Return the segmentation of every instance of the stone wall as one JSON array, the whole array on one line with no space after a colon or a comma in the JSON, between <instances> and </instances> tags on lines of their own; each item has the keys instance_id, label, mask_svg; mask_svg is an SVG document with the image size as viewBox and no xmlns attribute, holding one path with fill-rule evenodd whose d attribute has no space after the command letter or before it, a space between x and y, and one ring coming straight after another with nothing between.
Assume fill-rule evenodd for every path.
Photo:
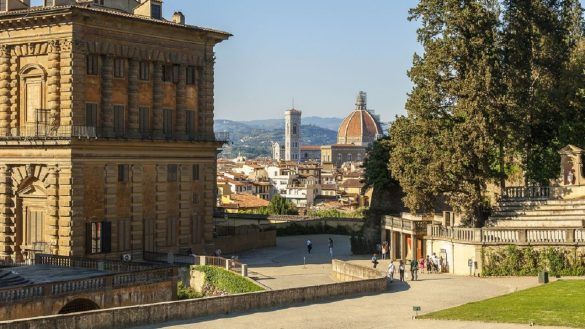
<instances>
[{"instance_id":1,"label":"stone wall","mask_svg":"<svg viewBox=\"0 0 585 329\"><path fill-rule=\"evenodd\" d=\"M346 262L334 259L332 262L332 275L335 280L344 282L351 281L355 281L367 279L379 279L385 276L378 271L372 268L367 267L353 264Z\"/></svg>"},{"instance_id":2,"label":"stone wall","mask_svg":"<svg viewBox=\"0 0 585 329\"><path fill-rule=\"evenodd\" d=\"M93 311L67 315L62 315L15 321L0 322L0 329L35 329L58 328L83 329L97 329L126 328L144 325L152 325L168 321L186 320L204 316L226 314L267 308L280 307L301 303L322 301L327 299L352 295L384 292L387 288L386 278L381 278L305 287L217 297L152 304Z\"/></svg>"},{"instance_id":3,"label":"stone wall","mask_svg":"<svg viewBox=\"0 0 585 329\"><path fill-rule=\"evenodd\" d=\"M171 301L176 299L176 280L170 280L157 283L113 289L105 289L98 291L71 293L65 296L60 296L52 297L46 296L27 301L1 305L0 319L4 320L9 319L17 319L28 318L36 316L55 315L66 305L71 302L77 300L88 300L94 302L99 308L107 308L136 305L164 301ZM11 328L11 326L0 322L0 328ZM60 325L54 328L61 328Z\"/></svg>"},{"instance_id":4,"label":"stone wall","mask_svg":"<svg viewBox=\"0 0 585 329\"><path fill-rule=\"evenodd\" d=\"M217 237L214 241L215 247L221 249L223 253L228 254L246 251L259 248L272 247L276 246L276 231L274 230L266 231L250 230L244 235L227 236Z\"/></svg>"}]
</instances>

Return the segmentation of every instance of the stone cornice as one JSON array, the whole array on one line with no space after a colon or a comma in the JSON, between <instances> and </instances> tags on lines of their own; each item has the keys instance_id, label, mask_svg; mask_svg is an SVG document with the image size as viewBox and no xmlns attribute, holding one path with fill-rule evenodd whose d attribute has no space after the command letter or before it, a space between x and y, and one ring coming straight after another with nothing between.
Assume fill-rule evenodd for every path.
<instances>
[{"instance_id":1,"label":"stone cornice","mask_svg":"<svg viewBox=\"0 0 585 329\"><path fill-rule=\"evenodd\" d=\"M52 25L65 22L70 24L72 13L70 12L64 12L60 13L52 13L40 14L29 16L29 15L10 17L4 17L0 16L0 29L20 29L29 28L33 26L39 26Z\"/></svg>"}]
</instances>

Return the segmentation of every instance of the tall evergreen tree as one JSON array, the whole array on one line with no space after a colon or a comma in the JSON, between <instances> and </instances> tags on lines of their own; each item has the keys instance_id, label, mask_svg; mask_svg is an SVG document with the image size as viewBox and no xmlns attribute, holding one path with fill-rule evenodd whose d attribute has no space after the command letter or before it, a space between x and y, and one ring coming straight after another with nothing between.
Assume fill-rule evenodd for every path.
<instances>
[{"instance_id":1,"label":"tall evergreen tree","mask_svg":"<svg viewBox=\"0 0 585 329\"><path fill-rule=\"evenodd\" d=\"M418 39L424 47L424 56L415 55L413 66L408 75L415 84L406 105L408 116L396 120L391 129L392 143L391 170L407 194L406 205L412 210L419 211L431 210L437 197L444 196L453 207L465 213L472 223L478 224L486 183L497 175L492 165L496 160L497 130L502 125L496 124L501 110L496 101L499 54L497 37L498 15L494 1L468 0L422 0L410 13L410 18L420 20L423 26L418 30Z\"/></svg>"}]
</instances>

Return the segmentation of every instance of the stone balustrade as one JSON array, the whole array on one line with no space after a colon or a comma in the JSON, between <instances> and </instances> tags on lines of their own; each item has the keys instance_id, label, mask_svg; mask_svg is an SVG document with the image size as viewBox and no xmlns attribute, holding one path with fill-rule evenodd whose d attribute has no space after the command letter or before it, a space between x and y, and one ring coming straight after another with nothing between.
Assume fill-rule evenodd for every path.
<instances>
[{"instance_id":1,"label":"stone balustrade","mask_svg":"<svg viewBox=\"0 0 585 329\"><path fill-rule=\"evenodd\" d=\"M14 303L41 298L53 297L98 291L102 291L155 283L172 280L176 277L177 273L176 268L167 267L156 269L123 273L112 274L95 277L64 281L5 288L0 289L0 305Z\"/></svg>"},{"instance_id":2,"label":"stone balustrade","mask_svg":"<svg viewBox=\"0 0 585 329\"><path fill-rule=\"evenodd\" d=\"M521 245L534 244L585 244L585 228L507 228L503 229L497 228L473 228L451 227L444 227L440 225L428 225L427 237L433 239L445 239L455 241L479 244L517 244Z\"/></svg>"}]
</instances>

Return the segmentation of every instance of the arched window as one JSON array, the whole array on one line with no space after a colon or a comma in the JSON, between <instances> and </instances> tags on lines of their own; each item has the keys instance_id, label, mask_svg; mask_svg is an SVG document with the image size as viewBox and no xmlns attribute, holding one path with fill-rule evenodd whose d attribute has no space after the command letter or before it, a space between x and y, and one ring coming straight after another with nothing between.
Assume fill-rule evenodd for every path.
<instances>
[{"instance_id":1,"label":"arched window","mask_svg":"<svg viewBox=\"0 0 585 329\"><path fill-rule=\"evenodd\" d=\"M352 161L352 154L347 154L347 161L350 162Z\"/></svg>"},{"instance_id":2,"label":"arched window","mask_svg":"<svg viewBox=\"0 0 585 329\"><path fill-rule=\"evenodd\" d=\"M297 132L297 125L295 124L293 124L293 134L295 134L296 136Z\"/></svg>"}]
</instances>

